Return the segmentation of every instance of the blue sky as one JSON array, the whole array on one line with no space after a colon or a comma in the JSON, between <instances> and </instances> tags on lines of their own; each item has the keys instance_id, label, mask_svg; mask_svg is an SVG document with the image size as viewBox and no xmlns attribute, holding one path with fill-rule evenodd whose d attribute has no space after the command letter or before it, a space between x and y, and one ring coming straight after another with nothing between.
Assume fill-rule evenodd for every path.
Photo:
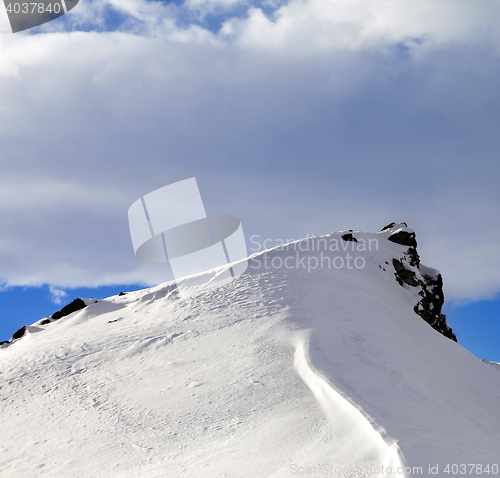
<instances>
[{"instance_id":1,"label":"blue sky","mask_svg":"<svg viewBox=\"0 0 500 478\"><path fill-rule=\"evenodd\" d=\"M90 298L104 298L124 292L141 289L141 285L127 285L121 286L118 285L95 288L78 288L66 292L67 295L58 298L50 290L48 286L36 287L15 287L5 291L0 292L1 301L0 314L0 341L6 340L12 336L12 334L24 325L30 325L36 321L45 317L49 316L77 297Z\"/></svg>"},{"instance_id":2,"label":"blue sky","mask_svg":"<svg viewBox=\"0 0 500 478\"><path fill-rule=\"evenodd\" d=\"M448 321L457 335L458 343L474 354L477 358L484 359L496 362L500 362L500 349L499 345L500 329L500 299L487 301L477 301L466 305L458 306L455 304L446 304L444 311L447 316Z\"/></svg>"},{"instance_id":3,"label":"blue sky","mask_svg":"<svg viewBox=\"0 0 500 478\"><path fill-rule=\"evenodd\" d=\"M131 252L126 213L129 206L141 195L172 182L196 176L208 214L227 213L241 218L247 237L296 238L350 228L375 232L391 221L406 221L417 233L422 262L442 271L447 300L459 308L449 310L450 322L461 329L466 314L474 325L480 313L494 327L498 319L494 308L486 311L484 303L496 304L500 288L499 174L500 126L500 33L497 22L500 10L498 1L440 0L413 2L394 0L307 0L281 1L195 0L173 3L99 0L83 1L69 14L24 34L0 34L0 247L1 321L10 331L60 307L50 303L50 286L77 297L79 288L96 287L95 296L110 295L98 287L125 288L116 284L155 284L171 278L163 268L138 262ZM44 304L32 320L11 311L15 303L34 304ZM9 28L0 14L0 31ZM476 333L485 327L472 325ZM492 357L491 347L483 354Z\"/></svg>"}]
</instances>

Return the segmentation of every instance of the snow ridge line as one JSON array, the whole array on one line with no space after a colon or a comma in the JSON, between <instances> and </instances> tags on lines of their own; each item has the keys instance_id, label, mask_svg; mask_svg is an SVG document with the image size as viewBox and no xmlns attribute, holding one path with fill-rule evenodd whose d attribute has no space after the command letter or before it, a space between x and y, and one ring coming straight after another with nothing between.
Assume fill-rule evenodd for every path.
<instances>
[{"instance_id":1,"label":"snow ridge line","mask_svg":"<svg viewBox=\"0 0 500 478\"><path fill-rule=\"evenodd\" d=\"M400 478L408 478L407 474L397 472L398 469L404 472L404 464L401 451L395 441L381 435L386 431L380 427L368 416L347 398L342 395L335 387L327 382L310 364L308 351L309 347L309 340L303 336L295 339L294 367L300 377L312 392L316 400L326 416L336 434L340 434L344 440L350 442L352 448L357 450L357 455L356 463L341 463L341 467L352 468L357 466L367 471L363 476L391 476L391 474L372 472L378 468L386 469L390 467L393 476ZM361 476L354 472L352 476ZM331 464L335 467L339 464Z\"/></svg>"}]
</instances>

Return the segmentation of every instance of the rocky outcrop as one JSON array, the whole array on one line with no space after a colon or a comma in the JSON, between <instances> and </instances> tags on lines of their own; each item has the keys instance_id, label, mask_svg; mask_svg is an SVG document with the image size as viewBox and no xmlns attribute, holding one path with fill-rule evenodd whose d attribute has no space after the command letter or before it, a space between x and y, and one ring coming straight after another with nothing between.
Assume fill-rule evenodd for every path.
<instances>
[{"instance_id":1,"label":"rocky outcrop","mask_svg":"<svg viewBox=\"0 0 500 478\"><path fill-rule=\"evenodd\" d=\"M403 287L408 287L417 294L418 300L414 307L414 311L432 327L446 337L456 342L457 338L446 320L446 316L442 312L442 307L444 303L443 283L441 274L436 270L422 265L416 248L417 244L414 231L408 228L406 223L391 223L379 232L389 233L387 240L408 247L400 258L394 258L392 262L396 281Z\"/></svg>"},{"instance_id":2,"label":"rocky outcrop","mask_svg":"<svg viewBox=\"0 0 500 478\"><path fill-rule=\"evenodd\" d=\"M69 304L64 307L59 311L53 314L52 317L53 320L57 320L72 313L82 309L86 307L85 303L82 299L78 298L74 300Z\"/></svg>"},{"instance_id":3,"label":"rocky outcrop","mask_svg":"<svg viewBox=\"0 0 500 478\"><path fill-rule=\"evenodd\" d=\"M59 311L55 312L50 318L43 319L40 323L40 325L46 325L51 323L52 321L57 320L70 314L86 307L85 303L81 298L77 298L69 304L64 307ZM0 345L9 344L25 335L28 326L24 326L13 334L12 338L7 341L0 342Z\"/></svg>"},{"instance_id":4,"label":"rocky outcrop","mask_svg":"<svg viewBox=\"0 0 500 478\"><path fill-rule=\"evenodd\" d=\"M379 232L383 232L387 230L393 229L396 224L395 222L392 222L380 230ZM404 222L400 223L399 224L403 226L408 227L406 223Z\"/></svg>"},{"instance_id":5,"label":"rocky outcrop","mask_svg":"<svg viewBox=\"0 0 500 478\"><path fill-rule=\"evenodd\" d=\"M25 333L27 329L27 326L23 326L17 331L13 334L12 339L13 340L15 340L21 338Z\"/></svg>"},{"instance_id":6,"label":"rocky outcrop","mask_svg":"<svg viewBox=\"0 0 500 478\"><path fill-rule=\"evenodd\" d=\"M393 264L395 271L396 279L400 285L406 284L415 287L419 285L419 281L416 279L416 275L414 271L409 270L405 268L403 263L397 259L393 259Z\"/></svg>"},{"instance_id":7,"label":"rocky outcrop","mask_svg":"<svg viewBox=\"0 0 500 478\"><path fill-rule=\"evenodd\" d=\"M457 340L456 336L446 321L446 316L441 311L444 302L443 283L441 274L433 275L427 275L423 274L424 281L419 292L421 299L414 307L414 311L419 315L436 330L456 342Z\"/></svg>"},{"instance_id":8,"label":"rocky outcrop","mask_svg":"<svg viewBox=\"0 0 500 478\"><path fill-rule=\"evenodd\" d=\"M388 240L395 243L416 248L417 246L416 237L414 232L411 232L402 230L398 230L389 236Z\"/></svg>"},{"instance_id":9,"label":"rocky outcrop","mask_svg":"<svg viewBox=\"0 0 500 478\"><path fill-rule=\"evenodd\" d=\"M345 233L347 234L342 235L342 239L345 241L349 241L358 242L356 238L350 233Z\"/></svg>"}]
</instances>

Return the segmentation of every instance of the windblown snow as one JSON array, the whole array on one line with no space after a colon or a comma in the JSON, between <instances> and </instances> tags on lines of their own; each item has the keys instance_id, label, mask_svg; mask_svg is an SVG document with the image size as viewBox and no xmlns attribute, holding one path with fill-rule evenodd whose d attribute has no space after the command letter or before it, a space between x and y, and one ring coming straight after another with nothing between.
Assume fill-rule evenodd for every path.
<instances>
[{"instance_id":1,"label":"windblown snow","mask_svg":"<svg viewBox=\"0 0 500 478\"><path fill-rule=\"evenodd\" d=\"M109 477L220 477L247 478L311 476L365 477L370 476L437 476L429 468L437 466L441 478L447 465L481 464L483 470L500 464L500 372L497 366L480 360L456 343L435 330L413 310L420 297L410 285L396 281L392 260L401 259L409 247L386 240L400 225L376 234L350 231L355 241L342 239L347 231L300 241L252 255L246 273L225 286L188 298L178 300L173 283L99 300L85 300L87 307L44 326L39 321L28 327L23 337L0 346L0 477ZM413 269L416 275L437 273L423 266ZM496 476L476 469L472 476Z\"/></svg>"}]
</instances>

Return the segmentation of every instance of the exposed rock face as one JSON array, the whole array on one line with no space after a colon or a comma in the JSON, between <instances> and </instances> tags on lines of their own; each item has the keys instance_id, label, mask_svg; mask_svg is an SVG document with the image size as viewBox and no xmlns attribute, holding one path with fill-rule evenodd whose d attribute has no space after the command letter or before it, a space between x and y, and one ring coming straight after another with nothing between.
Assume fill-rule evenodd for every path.
<instances>
[{"instance_id":1,"label":"exposed rock face","mask_svg":"<svg viewBox=\"0 0 500 478\"><path fill-rule=\"evenodd\" d=\"M456 336L446 321L446 316L441 312L444 300L442 275L438 271L422 265L416 248L417 244L414 231L408 228L406 223L391 223L379 232L392 232L388 237L389 241L408 247L401 258L392 260L396 281L403 287L409 286L418 294L419 299L413 310L436 330L448 338L457 341Z\"/></svg>"},{"instance_id":2,"label":"exposed rock face","mask_svg":"<svg viewBox=\"0 0 500 478\"><path fill-rule=\"evenodd\" d=\"M351 241L358 242L356 238L350 233L347 233L343 235L342 238L344 241Z\"/></svg>"},{"instance_id":3,"label":"exposed rock face","mask_svg":"<svg viewBox=\"0 0 500 478\"><path fill-rule=\"evenodd\" d=\"M74 312L84 308L86 306L85 302L81 299L77 298L69 304L64 307L59 311L55 312L51 317L53 320L57 320ZM0 345L12 343L12 341L23 337L27 329L27 326L23 326L22 328L15 332L10 340L0 342ZM40 325L46 325L52 322L48 317L40 322Z\"/></svg>"},{"instance_id":4,"label":"exposed rock face","mask_svg":"<svg viewBox=\"0 0 500 478\"><path fill-rule=\"evenodd\" d=\"M396 259L392 260L395 271L396 279L401 286L404 283L414 287L419 285L419 281L416 278L415 272L409 270L404 267L403 263Z\"/></svg>"},{"instance_id":5,"label":"exposed rock face","mask_svg":"<svg viewBox=\"0 0 500 478\"><path fill-rule=\"evenodd\" d=\"M15 340L22 337L25 333L27 328L27 326L24 326L21 328L13 334L12 339L13 340Z\"/></svg>"},{"instance_id":6,"label":"exposed rock face","mask_svg":"<svg viewBox=\"0 0 500 478\"><path fill-rule=\"evenodd\" d=\"M456 336L446 321L446 316L440 311L444 302L443 283L441 274L438 273L437 276L431 276L424 273L423 276L425 282L420 284L422 288L419 294L423 298L414 306L414 311L419 315L436 330L456 342L457 340Z\"/></svg>"},{"instance_id":7,"label":"exposed rock face","mask_svg":"<svg viewBox=\"0 0 500 478\"><path fill-rule=\"evenodd\" d=\"M64 307L59 311L55 313L52 315L52 319L57 320L72 313L77 311L86 307L85 303L82 299L78 298L72 302Z\"/></svg>"},{"instance_id":8,"label":"exposed rock face","mask_svg":"<svg viewBox=\"0 0 500 478\"><path fill-rule=\"evenodd\" d=\"M394 228L394 227L396 223L394 222L392 222L380 230L379 232L383 232L390 229ZM403 225L406 227L408 227L406 223L404 222L398 224Z\"/></svg>"},{"instance_id":9,"label":"exposed rock face","mask_svg":"<svg viewBox=\"0 0 500 478\"><path fill-rule=\"evenodd\" d=\"M392 242L416 248L417 246L416 237L414 232L410 232L402 230L399 230L390 235L392 236L387 239Z\"/></svg>"}]
</instances>

